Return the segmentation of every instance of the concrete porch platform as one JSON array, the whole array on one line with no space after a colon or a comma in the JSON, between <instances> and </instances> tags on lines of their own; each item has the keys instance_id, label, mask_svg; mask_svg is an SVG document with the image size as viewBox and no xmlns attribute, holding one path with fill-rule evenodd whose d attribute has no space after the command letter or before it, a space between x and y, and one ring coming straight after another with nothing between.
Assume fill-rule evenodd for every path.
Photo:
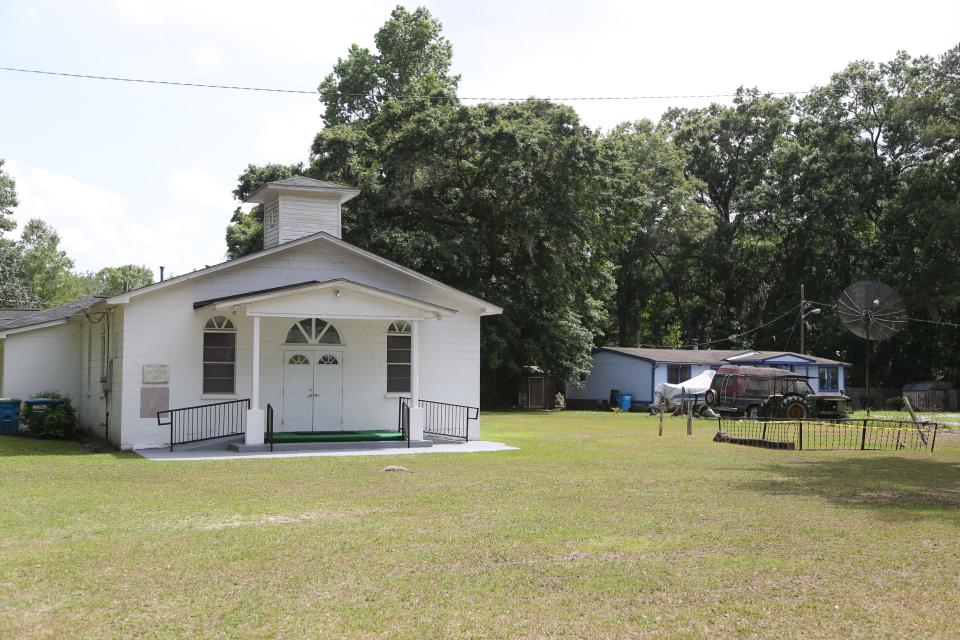
<instances>
[{"instance_id":1,"label":"concrete porch platform","mask_svg":"<svg viewBox=\"0 0 960 640\"><path fill-rule=\"evenodd\" d=\"M259 458L322 457L384 455L389 456L434 453L478 453L516 450L517 448L499 442L475 441L448 444L435 441L423 441L429 444L425 446L407 448L405 443L308 443L319 447L305 450L302 444L297 444L295 450L274 448L274 452L264 451L237 451L221 447L217 450L203 449L169 451L169 448L139 449L133 451L147 460L156 461L227 460ZM358 445L376 445L371 448L358 447ZM400 448L384 446L402 444Z\"/></svg>"},{"instance_id":2,"label":"concrete porch platform","mask_svg":"<svg viewBox=\"0 0 960 640\"><path fill-rule=\"evenodd\" d=\"M365 450L374 451L382 449L401 449L430 447L434 445L430 440L412 441L408 444L404 439L399 441L314 441L276 442L273 446L273 451L338 451ZM240 442L230 444L229 449L235 452L244 453L270 452L270 444L250 445Z\"/></svg>"}]
</instances>

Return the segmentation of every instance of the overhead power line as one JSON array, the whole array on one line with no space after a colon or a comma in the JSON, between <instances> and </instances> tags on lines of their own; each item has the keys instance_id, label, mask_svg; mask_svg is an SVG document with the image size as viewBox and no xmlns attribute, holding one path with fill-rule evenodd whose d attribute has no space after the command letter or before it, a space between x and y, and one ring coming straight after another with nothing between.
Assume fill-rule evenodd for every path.
<instances>
[{"instance_id":1,"label":"overhead power line","mask_svg":"<svg viewBox=\"0 0 960 640\"><path fill-rule=\"evenodd\" d=\"M798 303L773 319L763 324L739 333L730 335L710 341L705 341L678 346L668 345L670 346L642 344L641 347L654 348L689 349L695 346L700 347L709 346L723 342L732 341L756 332L773 324L796 311L800 306Z\"/></svg>"},{"instance_id":2,"label":"overhead power line","mask_svg":"<svg viewBox=\"0 0 960 640\"><path fill-rule=\"evenodd\" d=\"M918 322L949 327L960 328L960 323L956 323L947 321L942 321L926 319L907 317L906 320L909 321ZM836 309L838 305L834 304L813 301L811 300L807 300L808 303L824 307Z\"/></svg>"},{"instance_id":3,"label":"overhead power line","mask_svg":"<svg viewBox=\"0 0 960 640\"><path fill-rule=\"evenodd\" d=\"M946 321L940 321L924 319L914 318L907 318L908 321L912 321L950 327L960 328L960 324Z\"/></svg>"},{"instance_id":4,"label":"overhead power line","mask_svg":"<svg viewBox=\"0 0 960 640\"><path fill-rule=\"evenodd\" d=\"M318 90L260 87L135 78L10 67L0 67L0 71L23 73L80 79L198 88L273 93L318 95ZM737 93L719 93L713 94L636 95L630 96L544 96L540 99L563 101L640 101L645 100L726 98L735 97ZM405 97L412 99L451 100L455 98L464 101L497 102L517 102L537 98L536 96L516 97L476 97L437 95L411 95ZM763 92L767 95L777 96L807 94L810 90L800 91ZM368 94L352 93L341 93L346 97L362 97Z\"/></svg>"}]
</instances>

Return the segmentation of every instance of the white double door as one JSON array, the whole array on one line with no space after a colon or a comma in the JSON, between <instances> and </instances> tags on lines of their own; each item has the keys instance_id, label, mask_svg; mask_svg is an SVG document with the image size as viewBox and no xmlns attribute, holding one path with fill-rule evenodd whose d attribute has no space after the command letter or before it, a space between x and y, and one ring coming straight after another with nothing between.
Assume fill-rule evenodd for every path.
<instances>
[{"instance_id":1,"label":"white double door","mask_svg":"<svg viewBox=\"0 0 960 640\"><path fill-rule=\"evenodd\" d=\"M342 385L342 367L343 353L329 350L283 350L283 431L342 431L343 390Z\"/></svg>"}]
</instances>

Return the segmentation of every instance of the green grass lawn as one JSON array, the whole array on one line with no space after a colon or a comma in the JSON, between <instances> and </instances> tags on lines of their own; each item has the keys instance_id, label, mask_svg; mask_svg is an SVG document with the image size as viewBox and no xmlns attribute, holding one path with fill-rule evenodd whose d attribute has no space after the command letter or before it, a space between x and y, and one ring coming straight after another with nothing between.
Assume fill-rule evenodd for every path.
<instances>
[{"instance_id":1,"label":"green grass lawn","mask_svg":"<svg viewBox=\"0 0 960 640\"><path fill-rule=\"evenodd\" d=\"M634 414L568 413L484 414L483 437L519 446L517 451L476 454L149 462L131 454L91 453L79 445L0 437L0 638L62 637L545 637L957 637L960 612L960 437L940 437L935 454L773 451L711 442L713 424L697 420L693 438L684 435L684 420L668 418L665 436L657 438L656 420ZM390 463L408 466L412 473L382 473Z\"/></svg>"}]
</instances>

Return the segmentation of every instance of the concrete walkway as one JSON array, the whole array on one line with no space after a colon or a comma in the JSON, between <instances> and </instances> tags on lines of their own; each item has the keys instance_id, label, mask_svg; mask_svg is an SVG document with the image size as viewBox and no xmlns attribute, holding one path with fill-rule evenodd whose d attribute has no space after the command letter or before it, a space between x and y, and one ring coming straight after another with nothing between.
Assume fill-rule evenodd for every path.
<instances>
[{"instance_id":1,"label":"concrete walkway","mask_svg":"<svg viewBox=\"0 0 960 640\"><path fill-rule=\"evenodd\" d=\"M416 455L438 453L471 453L505 451L518 449L503 443L487 441L474 441L465 443L445 444L435 444L430 447L419 448L363 449L352 450L348 449L274 452L250 453L240 453L227 450L217 450L171 451L167 448L140 449L133 451L147 460L160 461L227 460L261 458L331 457L350 456L377 456Z\"/></svg>"}]
</instances>

